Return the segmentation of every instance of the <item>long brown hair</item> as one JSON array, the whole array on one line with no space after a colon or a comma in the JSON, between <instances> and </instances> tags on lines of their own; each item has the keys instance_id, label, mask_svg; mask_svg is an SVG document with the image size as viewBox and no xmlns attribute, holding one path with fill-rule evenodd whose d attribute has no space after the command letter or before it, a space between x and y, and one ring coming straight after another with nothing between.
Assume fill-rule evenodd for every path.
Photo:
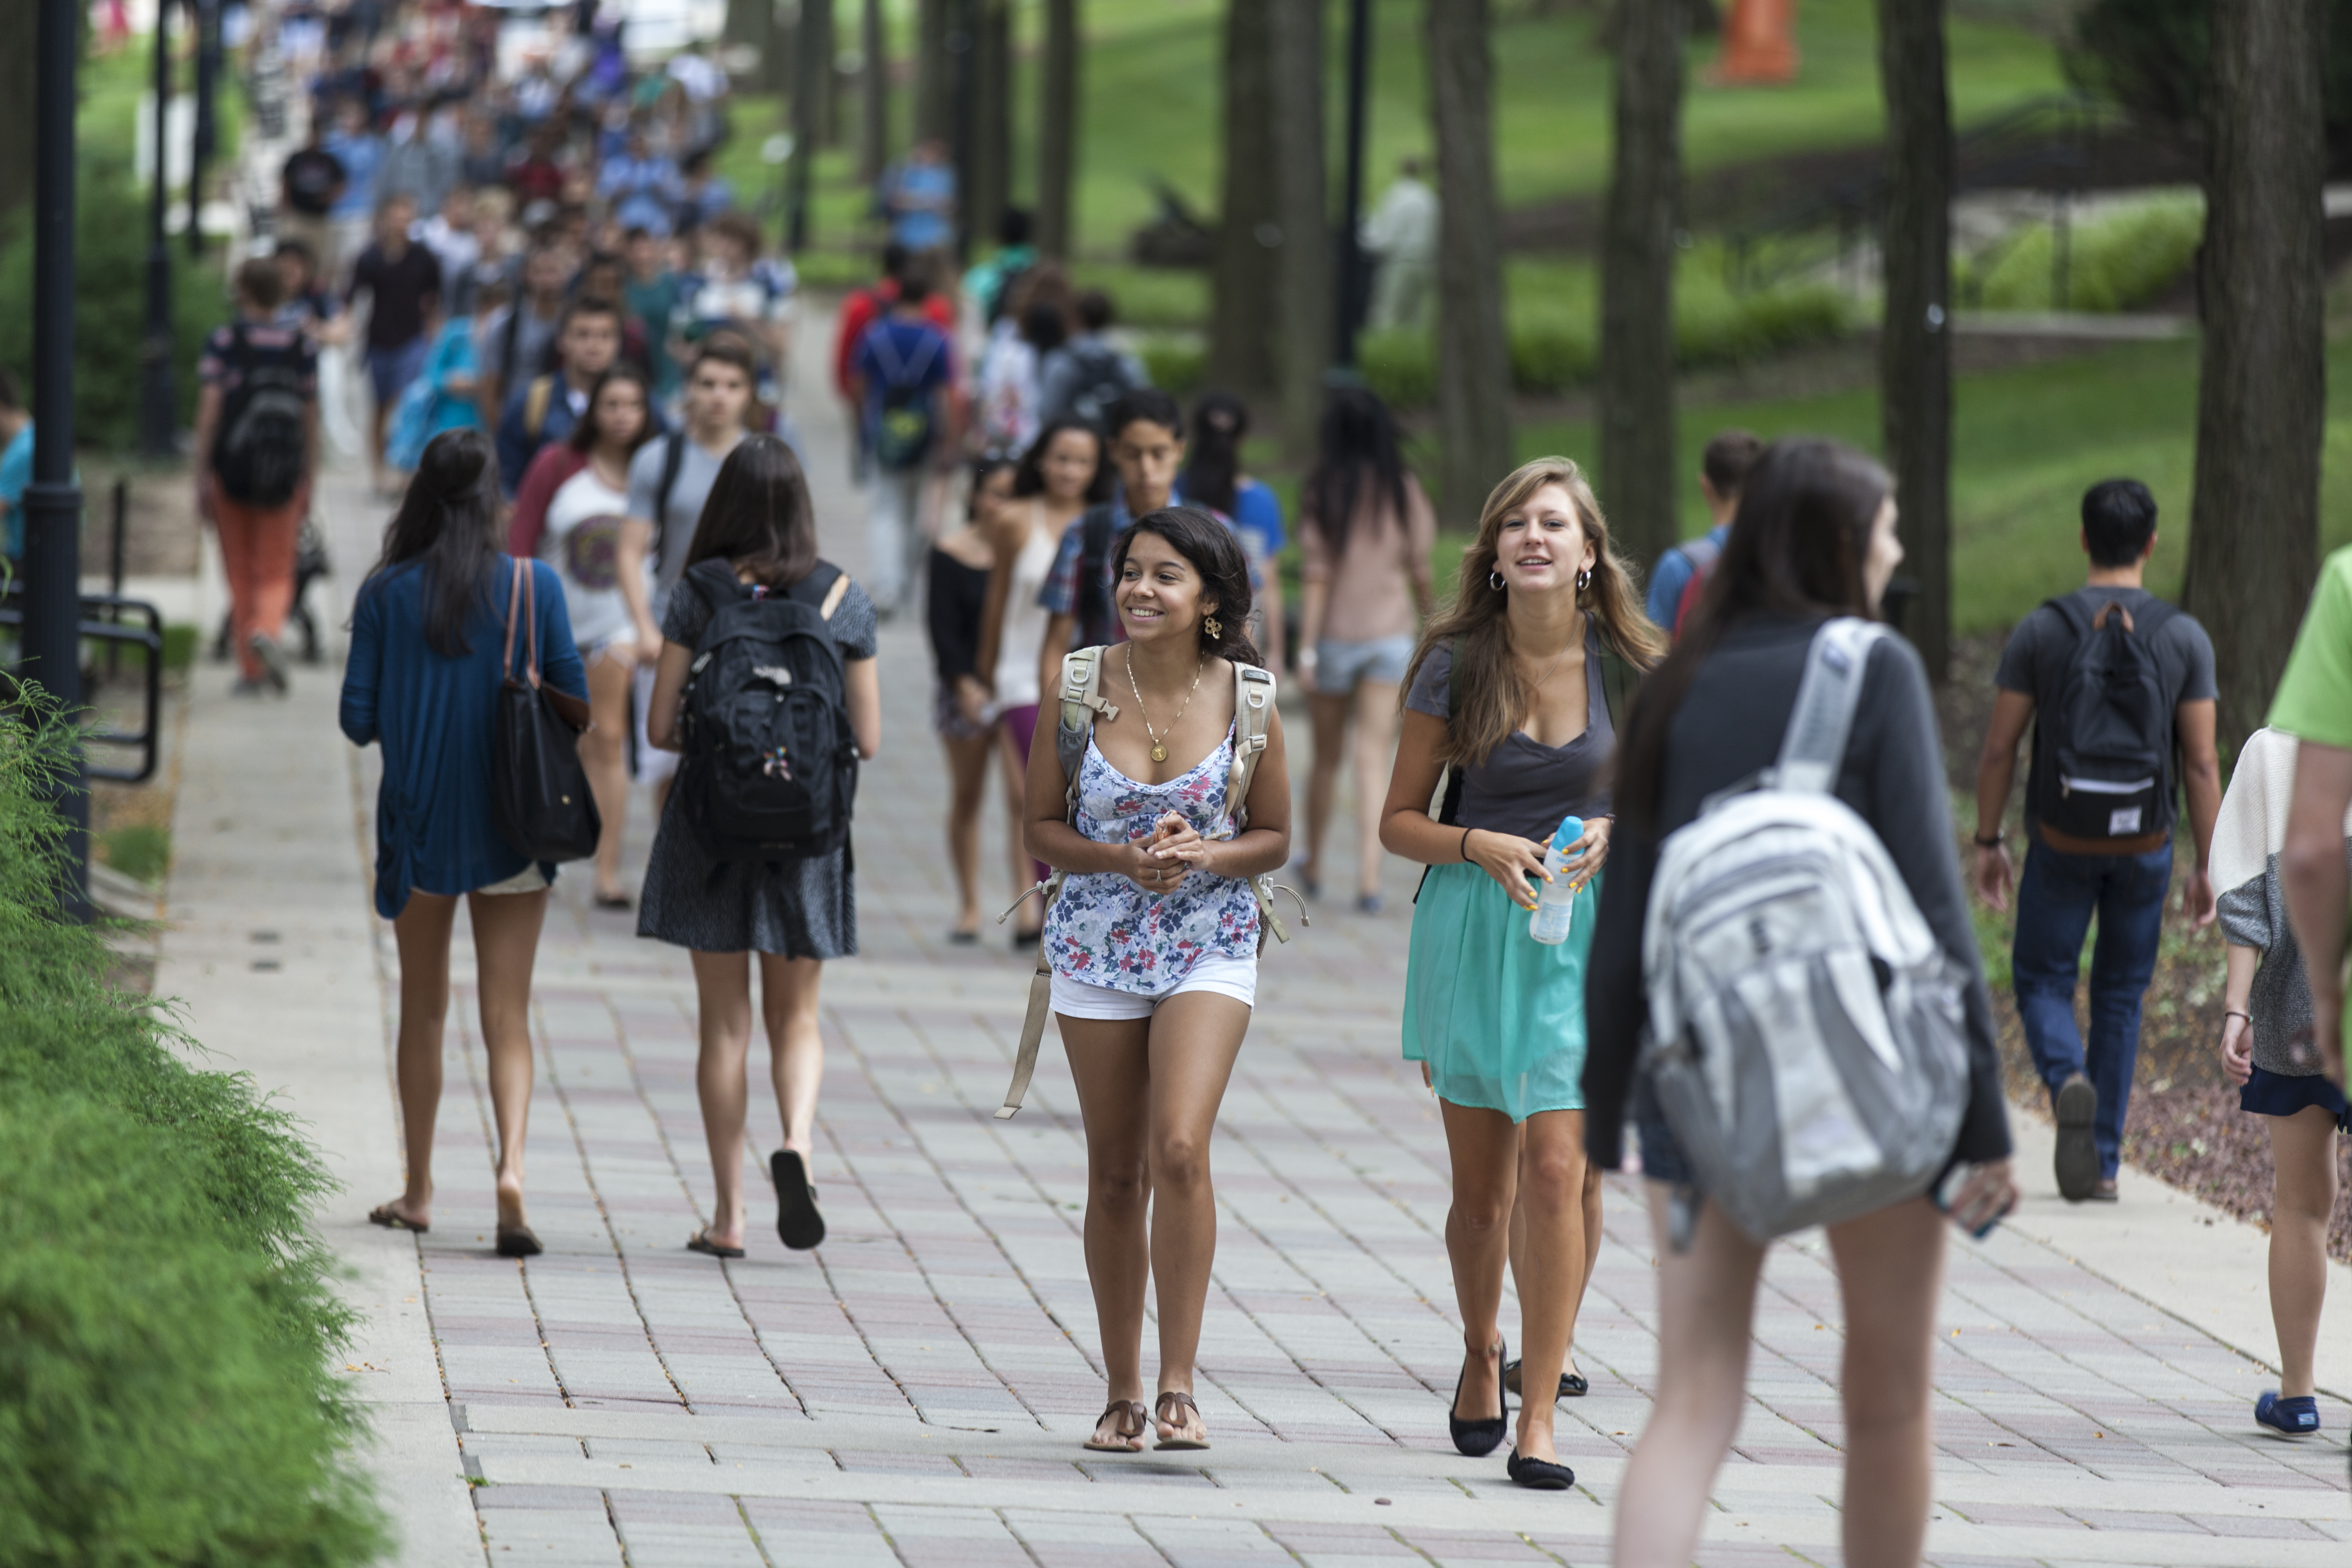
<instances>
[{"instance_id":1,"label":"long brown hair","mask_svg":"<svg viewBox=\"0 0 2352 1568\"><path fill-rule=\"evenodd\" d=\"M1844 615L1875 618L1864 574L1873 529L1894 483L1881 465L1841 442L1802 437L1777 441L1766 447L1744 479L1733 524L1720 557L1671 652L1637 691L1622 740L1614 799L1621 813L1637 826L1654 826L1671 723L1700 667L1733 626L1754 614L1820 618Z\"/></svg>"},{"instance_id":2,"label":"long brown hair","mask_svg":"<svg viewBox=\"0 0 2352 1568\"><path fill-rule=\"evenodd\" d=\"M1648 669L1665 653L1665 638L1647 618L1628 568L1611 544L1605 518L1578 464L1564 457L1546 457L1524 464L1496 485L1483 506L1476 539L1463 556L1454 602L1426 626L1407 672L1406 690L1433 650L1451 645L1457 669L1462 705L1447 722L1439 759L1447 763L1479 764L1520 725L1534 698L1511 657L1506 595L1489 584L1498 559L1498 534L1506 519L1548 485L1565 489L1594 558L1590 583L1578 593L1578 605L1591 618L1605 647L1639 668Z\"/></svg>"},{"instance_id":3,"label":"long brown hair","mask_svg":"<svg viewBox=\"0 0 2352 1568\"><path fill-rule=\"evenodd\" d=\"M713 559L723 560L770 589L787 589L807 575L818 562L812 500L803 468L789 445L772 435L756 434L744 437L728 456L716 477L687 552L685 567Z\"/></svg>"}]
</instances>

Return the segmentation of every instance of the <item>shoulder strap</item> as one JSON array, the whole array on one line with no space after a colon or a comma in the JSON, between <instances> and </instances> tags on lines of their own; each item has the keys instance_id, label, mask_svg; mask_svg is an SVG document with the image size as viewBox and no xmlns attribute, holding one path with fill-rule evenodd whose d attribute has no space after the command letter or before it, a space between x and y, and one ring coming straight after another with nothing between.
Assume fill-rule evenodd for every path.
<instances>
[{"instance_id":1,"label":"shoulder strap","mask_svg":"<svg viewBox=\"0 0 2352 1568\"><path fill-rule=\"evenodd\" d=\"M667 505L681 471L687 437L682 430L666 436L663 462L656 491L653 523L656 529L653 554L658 561L666 531Z\"/></svg>"},{"instance_id":2,"label":"shoulder strap","mask_svg":"<svg viewBox=\"0 0 2352 1568\"><path fill-rule=\"evenodd\" d=\"M1785 790L1826 794L1833 787L1843 759L1872 647L1888 632L1884 626L1853 617L1839 617L1823 624L1811 643L1794 709L1775 767L1775 787Z\"/></svg>"},{"instance_id":3,"label":"shoulder strap","mask_svg":"<svg viewBox=\"0 0 2352 1568\"><path fill-rule=\"evenodd\" d=\"M1119 709L1100 696L1100 646L1072 650L1063 660L1059 719L1055 735L1057 755L1066 776L1067 795L1074 802L1080 766L1097 714L1105 720L1116 720Z\"/></svg>"},{"instance_id":4,"label":"shoulder strap","mask_svg":"<svg viewBox=\"0 0 2352 1568\"><path fill-rule=\"evenodd\" d=\"M2044 602L2043 607L2051 609L2058 616L2078 640L2088 634L2091 629L2091 614L2076 602L2073 594L2053 596Z\"/></svg>"},{"instance_id":5,"label":"shoulder strap","mask_svg":"<svg viewBox=\"0 0 2352 1568\"><path fill-rule=\"evenodd\" d=\"M554 379L552 375L541 375L533 379L527 391L523 412L525 435L531 440L540 439L552 399Z\"/></svg>"},{"instance_id":6,"label":"shoulder strap","mask_svg":"<svg viewBox=\"0 0 2352 1568\"><path fill-rule=\"evenodd\" d=\"M1245 823L1248 794L1258 760L1267 745L1268 713L1274 705L1276 686L1274 675L1259 667L1237 661L1234 662L1235 707L1234 752L1227 783L1226 799L1237 833Z\"/></svg>"},{"instance_id":7,"label":"shoulder strap","mask_svg":"<svg viewBox=\"0 0 2352 1568\"><path fill-rule=\"evenodd\" d=\"M1633 663L1617 653L1604 637L1600 640L1600 668L1605 704L1612 728L1622 738L1624 712L1640 676Z\"/></svg>"},{"instance_id":8,"label":"shoulder strap","mask_svg":"<svg viewBox=\"0 0 2352 1568\"><path fill-rule=\"evenodd\" d=\"M1696 538L1684 542L1678 548L1690 563L1696 574L1704 574L1720 556L1722 546L1708 534L1703 534Z\"/></svg>"}]
</instances>

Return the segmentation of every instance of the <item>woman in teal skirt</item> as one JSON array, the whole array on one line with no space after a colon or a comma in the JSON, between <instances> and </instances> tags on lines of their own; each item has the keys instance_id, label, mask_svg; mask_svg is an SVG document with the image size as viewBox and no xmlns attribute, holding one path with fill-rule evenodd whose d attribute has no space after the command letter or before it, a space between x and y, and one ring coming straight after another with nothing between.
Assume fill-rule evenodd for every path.
<instances>
[{"instance_id":1,"label":"woman in teal skirt","mask_svg":"<svg viewBox=\"0 0 2352 1568\"><path fill-rule=\"evenodd\" d=\"M1384 847L1430 867L1415 903L1403 1028L1404 1057L1419 1061L1442 1106L1454 1192L1445 1234L1464 1327L1465 1360L1448 1425L1462 1453L1489 1454L1508 1426L1498 1321L1506 1261L1515 1261L1521 1302L1523 1387L1548 1392L1559 1386L1599 1234L1600 1188L1583 1156L1584 971L1612 825L1606 784L1617 723L1634 681L1664 653L1664 637L1644 617L1629 573L1609 546L1605 521L1576 463L1554 457L1523 465L1489 495L1451 608L1427 626L1408 674L1402 731L1381 822ZM1569 940L1547 946L1528 934L1549 838L1571 815L1585 823L1562 874L1578 889ZM1554 1446L1552 1399L1524 1400L1507 1473L1522 1485L1557 1490L1573 1483ZM1515 1199L1525 1214L1525 1245L1510 1258ZM1444 805L1429 812L1444 773Z\"/></svg>"}]
</instances>

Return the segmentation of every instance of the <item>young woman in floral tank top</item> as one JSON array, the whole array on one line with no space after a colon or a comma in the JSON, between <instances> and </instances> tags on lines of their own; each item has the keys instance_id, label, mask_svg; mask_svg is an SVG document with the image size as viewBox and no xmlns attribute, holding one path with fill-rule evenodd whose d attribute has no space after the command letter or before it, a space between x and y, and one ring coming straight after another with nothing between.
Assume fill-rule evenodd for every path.
<instances>
[{"instance_id":1,"label":"young woman in floral tank top","mask_svg":"<svg viewBox=\"0 0 2352 1568\"><path fill-rule=\"evenodd\" d=\"M1084 1240L1101 1331L1110 1400L1086 1447L1136 1452L1153 1424L1159 1447L1205 1448L1208 1434L1191 1391L1216 1230L1208 1156L1214 1119L1254 1006L1259 919L1249 879L1284 865L1288 850L1290 795L1278 715L1269 711L1265 749L1249 775L1246 804L1225 799L1236 734L1234 662L1263 662L1244 630L1252 603L1246 563L1230 531L1209 513L1181 507L1150 512L1115 542L1116 605L1129 642L1099 653L1103 700L1080 771L1074 819L1066 820L1066 784L1055 746L1034 746L1026 780L1027 846L1032 855L1068 873L1045 925L1054 1003L1079 1099L1090 1167ZM1146 1411L1139 1358L1146 1277L1156 1263L1160 1357L1156 1408Z\"/></svg>"}]
</instances>

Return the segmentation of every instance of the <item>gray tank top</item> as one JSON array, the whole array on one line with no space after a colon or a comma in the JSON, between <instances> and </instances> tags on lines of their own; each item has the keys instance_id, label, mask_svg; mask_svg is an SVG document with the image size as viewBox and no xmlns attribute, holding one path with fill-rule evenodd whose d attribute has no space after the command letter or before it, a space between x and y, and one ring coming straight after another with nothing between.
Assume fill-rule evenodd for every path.
<instances>
[{"instance_id":1,"label":"gray tank top","mask_svg":"<svg viewBox=\"0 0 2352 1568\"><path fill-rule=\"evenodd\" d=\"M1481 763L1466 767L1455 825L1547 841L1566 815L1591 817L1608 815L1612 808L1604 779L1617 742L1607 708L1598 631L1588 620L1585 664L1589 714L1586 731L1559 747L1545 746L1523 731L1515 731ZM1408 710L1449 720L1450 647L1433 648L1417 673L1404 701Z\"/></svg>"}]
</instances>

